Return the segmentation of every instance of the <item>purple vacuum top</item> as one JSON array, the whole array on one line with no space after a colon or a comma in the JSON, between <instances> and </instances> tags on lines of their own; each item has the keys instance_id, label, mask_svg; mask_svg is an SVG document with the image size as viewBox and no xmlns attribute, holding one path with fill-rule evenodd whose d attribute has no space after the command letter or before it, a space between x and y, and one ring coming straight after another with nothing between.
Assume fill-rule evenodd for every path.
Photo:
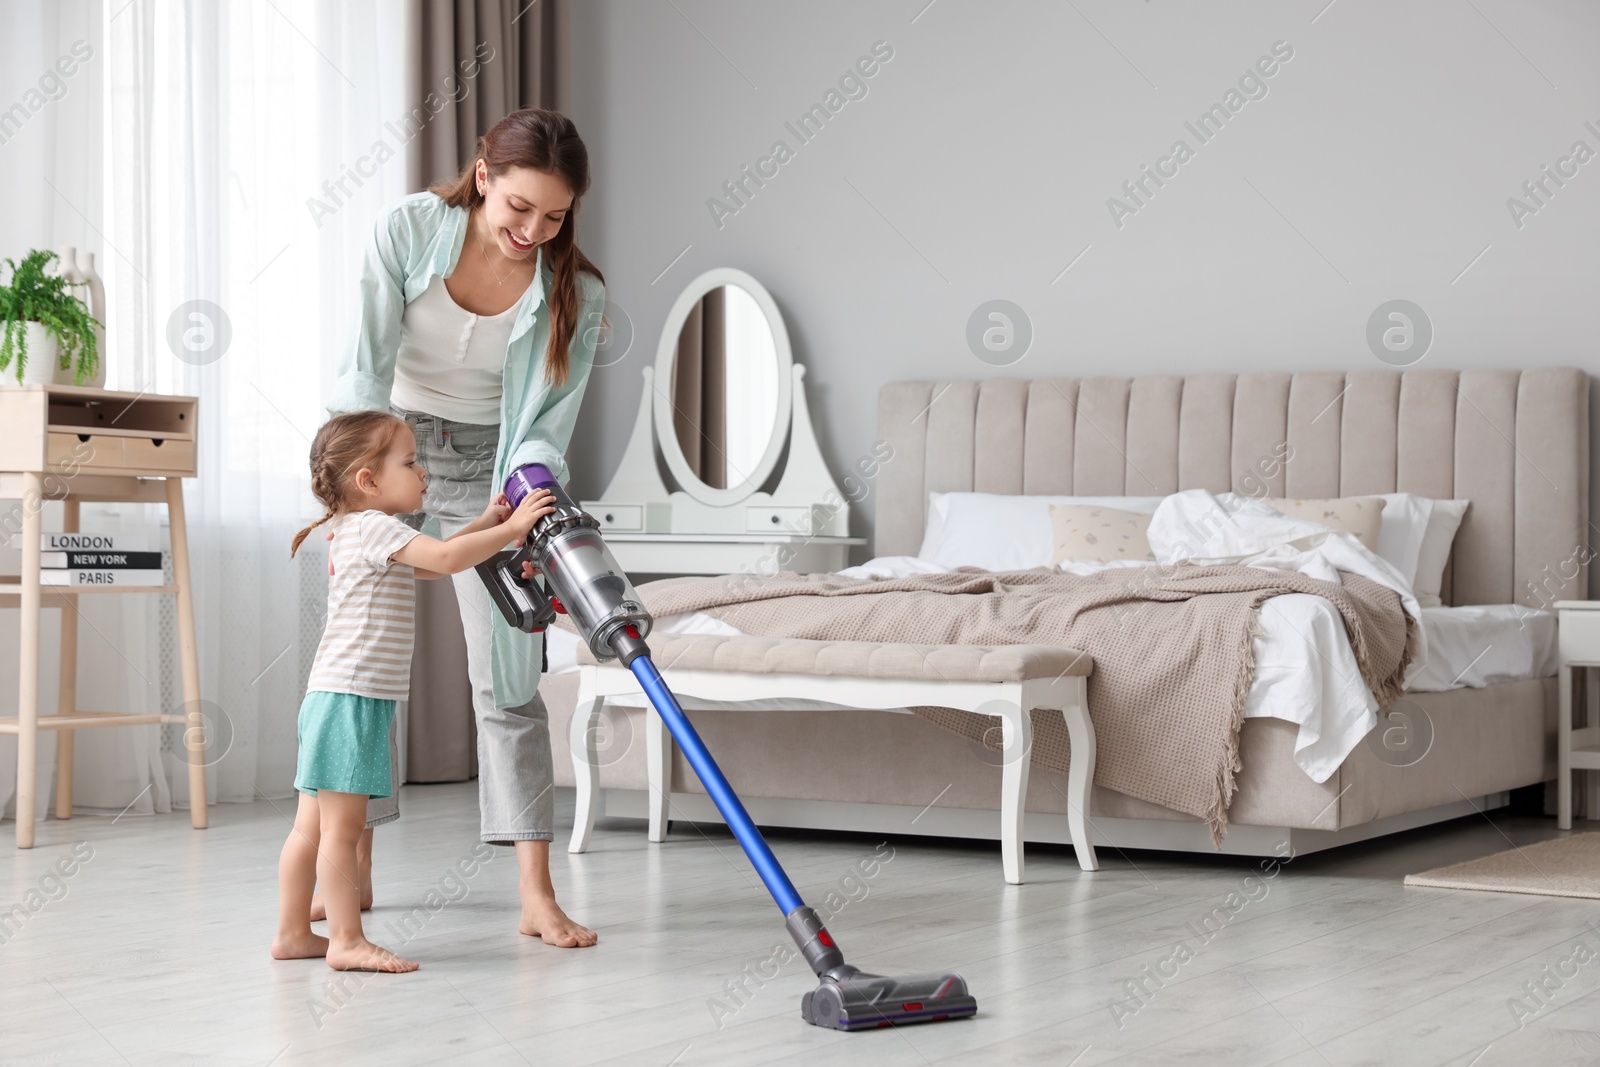
<instances>
[{"instance_id":1,"label":"purple vacuum top","mask_svg":"<svg viewBox=\"0 0 1600 1067\"><path fill-rule=\"evenodd\" d=\"M541 464L530 464L519 468L507 480L504 488L508 501L513 508L517 507L528 493L541 486L559 487L559 483L547 467Z\"/></svg>"}]
</instances>

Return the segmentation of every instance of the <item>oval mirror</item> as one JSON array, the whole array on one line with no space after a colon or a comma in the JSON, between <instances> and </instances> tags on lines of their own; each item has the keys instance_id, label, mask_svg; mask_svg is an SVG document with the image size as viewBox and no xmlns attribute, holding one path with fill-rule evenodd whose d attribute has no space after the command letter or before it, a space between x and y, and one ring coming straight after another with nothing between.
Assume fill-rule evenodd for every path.
<instances>
[{"instance_id":1,"label":"oval mirror","mask_svg":"<svg viewBox=\"0 0 1600 1067\"><path fill-rule=\"evenodd\" d=\"M737 504L759 489L772 475L789 430L792 395L792 359L787 335L777 306L763 286L743 271L720 267L693 280L676 301L664 326L656 364L654 408L657 441L677 484L693 499L712 506Z\"/></svg>"}]
</instances>

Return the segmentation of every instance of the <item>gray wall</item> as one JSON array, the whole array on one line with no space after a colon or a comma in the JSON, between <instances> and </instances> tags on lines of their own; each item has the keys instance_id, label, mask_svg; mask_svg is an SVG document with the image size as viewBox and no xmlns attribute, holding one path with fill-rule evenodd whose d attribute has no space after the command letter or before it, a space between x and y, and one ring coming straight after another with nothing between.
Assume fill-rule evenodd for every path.
<instances>
[{"instance_id":1,"label":"gray wall","mask_svg":"<svg viewBox=\"0 0 1600 1067\"><path fill-rule=\"evenodd\" d=\"M1594 367L1596 284L1600 279L1600 157L1588 162L1518 225L1507 204L1581 142L1600 153L1600 5L1580 2L1147 2L778 2L593 0L576 6L574 116L592 152L595 183L583 206L582 242L637 331L627 358L596 371L571 452L578 494L596 496L615 472L669 305L688 280L712 266L738 266L764 282L784 312L796 360L804 364L821 447L837 476L872 448L877 387L892 379L1349 369L1382 366L1366 340L1367 319L1387 300L1410 299L1424 310L1436 333L1419 366L1458 368L1563 364ZM970 316L994 298L1020 306L1034 333L1029 350L980 360L966 340ZM786 129L880 40L894 52L809 144ZM1293 50L1214 137L1204 144L1188 128L1282 40ZM706 203L781 138L795 153L720 229ZM1118 226L1106 204L1182 139L1194 155ZM871 537L873 497L852 515L852 533Z\"/></svg>"}]
</instances>

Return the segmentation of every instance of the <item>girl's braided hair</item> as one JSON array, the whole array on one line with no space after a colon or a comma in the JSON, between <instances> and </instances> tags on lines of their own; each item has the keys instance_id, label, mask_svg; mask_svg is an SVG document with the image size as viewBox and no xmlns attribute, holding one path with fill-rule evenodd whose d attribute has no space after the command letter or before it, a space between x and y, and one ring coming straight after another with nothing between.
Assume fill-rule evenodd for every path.
<instances>
[{"instance_id":1,"label":"girl's braided hair","mask_svg":"<svg viewBox=\"0 0 1600 1067\"><path fill-rule=\"evenodd\" d=\"M309 453L313 493L327 509L323 517L301 531L294 537L291 548L291 558L310 532L350 506L352 498L350 481L363 466L376 469L398 432L410 429L406 422L385 411L369 410L334 415L318 430Z\"/></svg>"}]
</instances>

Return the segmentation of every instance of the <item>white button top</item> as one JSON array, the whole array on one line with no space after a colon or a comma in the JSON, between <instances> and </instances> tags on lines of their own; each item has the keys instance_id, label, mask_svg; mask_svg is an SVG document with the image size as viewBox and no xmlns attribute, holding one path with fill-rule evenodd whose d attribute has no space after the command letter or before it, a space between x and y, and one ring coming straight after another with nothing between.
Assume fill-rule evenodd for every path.
<instances>
[{"instance_id":1,"label":"white button top","mask_svg":"<svg viewBox=\"0 0 1600 1067\"><path fill-rule=\"evenodd\" d=\"M478 424L498 424L507 351L521 300L497 315L479 316L457 305L445 286L443 276L434 274L427 289L404 308L391 401L406 409L428 412L448 419Z\"/></svg>"}]
</instances>

